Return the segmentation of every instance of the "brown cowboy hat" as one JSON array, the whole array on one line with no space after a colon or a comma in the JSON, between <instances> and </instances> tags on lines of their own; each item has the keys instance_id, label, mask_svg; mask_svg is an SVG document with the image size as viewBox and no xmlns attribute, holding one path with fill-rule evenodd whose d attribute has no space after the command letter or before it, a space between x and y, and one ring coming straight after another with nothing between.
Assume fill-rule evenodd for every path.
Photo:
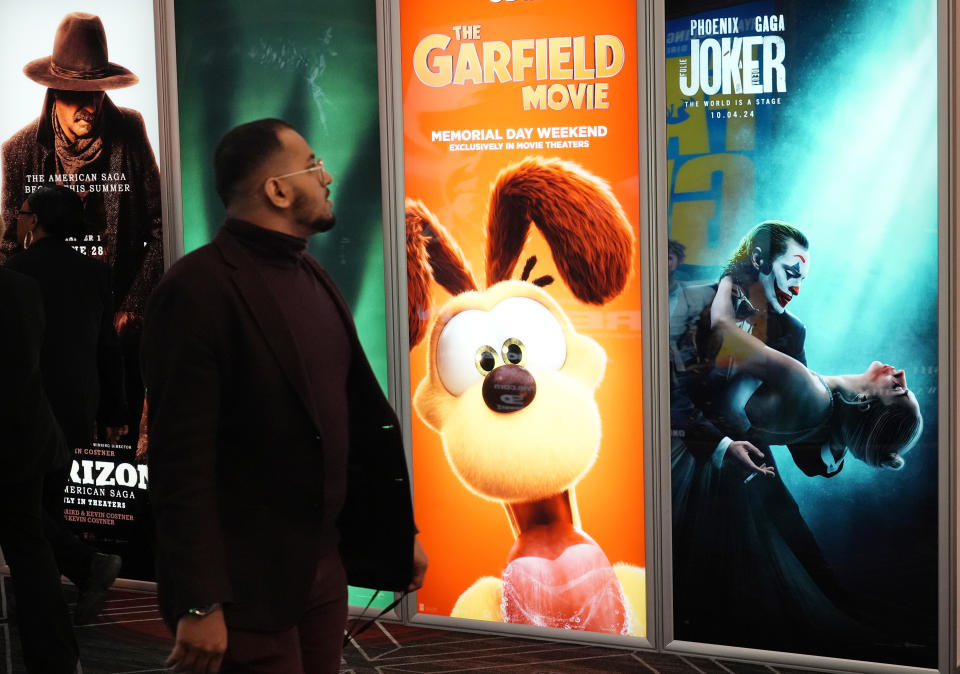
<instances>
[{"instance_id":1,"label":"brown cowboy hat","mask_svg":"<svg viewBox=\"0 0 960 674\"><path fill-rule=\"evenodd\" d=\"M64 17L57 28L52 55L29 62L22 70L30 79L51 88L73 91L101 91L126 87L137 83L140 79L128 69L108 61L108 52L104 26L97 15L73 11Z\"/></svg>"}]
</instances>

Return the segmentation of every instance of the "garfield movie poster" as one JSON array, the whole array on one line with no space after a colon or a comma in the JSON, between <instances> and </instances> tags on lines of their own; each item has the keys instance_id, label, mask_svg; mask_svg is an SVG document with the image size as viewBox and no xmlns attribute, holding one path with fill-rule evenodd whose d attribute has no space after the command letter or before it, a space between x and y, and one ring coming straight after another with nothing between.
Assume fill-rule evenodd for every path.
<instances>
[{"instance_id":1,"label":"garfield movie poster","mask_svg":"<svg viewBox=\"0 0 960 674\"><path fill-rule=\"evenodd\" d=\"M431 558L430 578L417 595L421 614L628 636L646 636L646 595L642 425L641 296L638 239L642 222L638 163L636 3L603 1L585 12L582 3L565 0L490 3L485 0L440 4L424 0L403 0L400 5L414 490L420 537Z\"/></svg>"}]
</instances>

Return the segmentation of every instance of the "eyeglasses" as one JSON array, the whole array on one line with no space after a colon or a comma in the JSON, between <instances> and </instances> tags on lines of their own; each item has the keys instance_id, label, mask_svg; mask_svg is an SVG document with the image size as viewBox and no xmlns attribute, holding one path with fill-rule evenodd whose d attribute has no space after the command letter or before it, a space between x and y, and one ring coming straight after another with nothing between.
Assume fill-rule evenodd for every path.
<instances>
[{"instance_id":1,"label":"eyeglasses","mask_svg":"<svg viewBox=\"0 0 960 674\"><path fill-rule=\"evenodd\" d=\"M314 164L314 165L308 168L284 174L278 176L274 176L275 179L279 179L289 177L300 174L305 173L324 170L324 164L322 159L317 159Z\"/></svg>"}]
</instances>

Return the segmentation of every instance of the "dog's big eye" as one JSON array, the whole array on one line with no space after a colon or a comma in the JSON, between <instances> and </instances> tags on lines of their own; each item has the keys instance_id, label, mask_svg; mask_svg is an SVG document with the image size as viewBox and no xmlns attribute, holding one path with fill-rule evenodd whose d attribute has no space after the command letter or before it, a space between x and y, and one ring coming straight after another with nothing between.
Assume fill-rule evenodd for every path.
<instances>
[{"instance_id":1,"label":"dog's big eye","mask_svg":"<svg viewBox=\"0 0 960 674\"><path fill-rule=\"evenodd\" d=\"M483 375L487 374L497 367L498 363L498 359L496 351L491 346L483 346L477 351L476 358L476 365L479 372Z\"/></svg>"},{"instance_id":2,"label":"dog's big eye","mask_svg":"<svg viewBox=\"0 0 960 674\"><path fill-rule=\"evenodd\" d=\"M435 361L438 375L444 387L454 396L459 396L471 386L482 379L490 371L500 364L500 355L490 344L502 344L502 339L498 340L489 313L481 310L468 309L451 317L441 331L436 348Z\"/></svg>"},{"instance_id":3,"label":"dog's big eye","mask_svg":"<svg viewBox=\"0 0 960 674\"><path fill-rule=\"evenodd\" d=\"M533 372L562 369L566 359L566 341L562 325L544 304L527 297L512 297L501 301L489 311L477 309L466 309L452 316L441 329L434 356L437 374L444 387L452 395L459 396L497 367L503 364L523 366ZM499 350L490 345L500 345Z\"/></svg>"},{"instance_id":4,"label":"dog's big eye","mask_svg":"<svg viewBox=\"0 0 960 674\"><path fill-rule=\"evenodd\" d=\"M514 337L504 342L502 349L503 360L505 364L517 365L524 366L524 351L522 342Z\"/></svg>"},{"instance_id":5,"label":"dog's big eye","mask_svg":"<svg viewBox=\"0 0 960 674\"><path fill-rule=\"evenodd\" d=\"M502 339L491 343L503 345L501 351L505 363L521 365L533 371L542 370L560 370L566 361L566 340L563 328L558 320L545 305L533 299L525 297L515 297L506 299L497 304L491 312Z\"/></svg>"}]
</instances>

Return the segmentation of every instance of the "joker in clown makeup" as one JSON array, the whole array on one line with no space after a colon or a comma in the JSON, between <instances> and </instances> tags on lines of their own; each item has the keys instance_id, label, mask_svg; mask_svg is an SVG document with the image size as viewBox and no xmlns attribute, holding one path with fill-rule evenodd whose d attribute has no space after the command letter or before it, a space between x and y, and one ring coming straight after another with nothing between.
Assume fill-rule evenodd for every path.
<instances>
[{"instance_id":1,"label":"joker in clown makeup","mask_svg":"<svg viewBox=\"0 0 960 674\"><path fill-rule=\"evenodd\" d=\"M738 304L738 315L745 319L743 327L749 331L765 333L765 318L773 314L785 314L788 304L799 294L801 286L808 274L810 263L809 242L805 234L795 227L785 222L777 220L766 220L753 227L741 240L735 252L725 266L722 276L731 276L742 295L733 301Z\"/></svg>"},{"instance_id":2,"label":"joker in clown makeup","mask_svg":"<svg viewBox=\"0 0 960 674\"><path fill-rule=\"evenodd\" d=\"M809 240L803 232L789 223L778 220L765 220L751 228L742 239L724 267L720 280L729 276L733 283L733 294L721 293L716 296L709 310L703 313L698 331L710 337L697 340L701 356L708 361L713 359L723 347L723 341L717 341L710 326L714 315L724 313L721 308L728 302L732 302L738 326L772 348L806 365L805 343L806 327L787 307L798 294L810 268ZM749 472L770 477L776 472L767 445L749 441L749 425L744 417L741 396L736 392L747 386L749 377L737 376L729 380L732 369L723 376L711 378L712 400L701 400L704 415L716 428L713 433L701 432L713 463L720 466L729 453ZM808 475L833 476L842 468L843 457L823 457L817 448L810 452L803 445L789 445L789 449L799 468ZM738 399L741 404L738 412L735 405Z\"/></svg>"},{"instance_id":3,"label":"joker in clown makeup","mask_svg":"<svg viewBox=\"0 0 960 674\"><path fill-rule=\"evenodd\" d=\"M791 300L799 294L801 284L806 277L809 267L809 251L807 245L802 245L793 237L786 239L786 249L777 256L771 247L772 258L768 264L766 260L760 261L762 254L759 248L754 249L758 259L757 263L759 280L762 286L769 308L777 313L783 313Z\"/></svg>"}]
</instances>

